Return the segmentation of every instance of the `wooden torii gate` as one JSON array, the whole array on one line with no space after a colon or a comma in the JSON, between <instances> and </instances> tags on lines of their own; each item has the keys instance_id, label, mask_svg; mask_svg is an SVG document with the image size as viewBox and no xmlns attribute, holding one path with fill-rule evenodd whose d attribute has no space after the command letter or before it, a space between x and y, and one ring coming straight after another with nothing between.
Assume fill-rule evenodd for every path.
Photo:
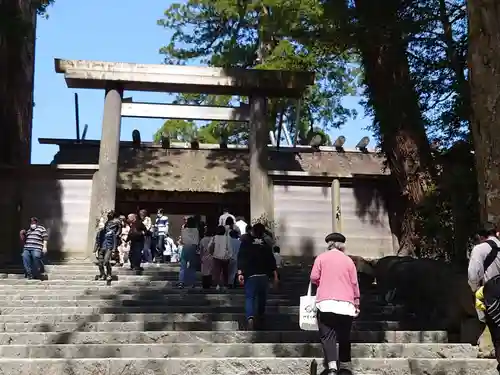
<instances>
[{"instance_id":1,"label":"wooden torii gate","mask_svg":"<svg viewBox=\"0 0 500 375\"><path fill-rule=\"evenodd\" d=\"M150 64L119 63L96 61L55 59L55 71L64 75L68 87L76 89L103 89L105 93L99 160L99 169L93 180L89 227L89 245L94 242L95 224L102 213L115 208L121 124L121 117L191 119L245 121L249 122L250 184L250 210L252 220L265 215L272 218L273 212L272 185L267 171L269 130L266 105L269 97L300 98L307 87L314 83L314 73L232 68L228 69L207 67ZM123 91L147 91L171 93L187 93L249 96L249 105L238 107L216 107L145 103L123 103Z\"/></svg>"}]
</instances>

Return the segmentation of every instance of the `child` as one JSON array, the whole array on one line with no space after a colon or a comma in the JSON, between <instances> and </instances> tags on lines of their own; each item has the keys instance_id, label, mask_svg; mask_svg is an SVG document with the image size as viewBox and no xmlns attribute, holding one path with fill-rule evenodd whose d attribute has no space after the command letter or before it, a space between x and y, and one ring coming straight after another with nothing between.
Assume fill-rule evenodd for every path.
<instances>
[{"instance_id":1,"label":"child","mask_svg":"<svg viewBox=\"0 0 500 375\"><path fill-rule=\"evenodd\" d=\"M277 268L282 268L283 264L283 262L280 253L280 247L278 246L274 246L273 249L274 256L276 263Z\"/></svg>"},{"instance_id":2,"label":"child","mask_svg":"<svg viewBox=\"0 0 500 375\"><path fill-rule=\"evenodd\" d=\"M181 238L179 237L177 240L177 245L172 249L174 249L172 254L170 262L173 263L179 263L180 261L180 254L182 253L182 249L183 247Z\"/></svg>"},{"instance_id":3,"label":"child","mask_svg":"<svg viewBox=\"0 0 500 375\"><path fill-rule=\"evenodd\" d=\"M229 262L229 270L228 285L231 287L235 287L236 285L237 265L237 261L240 247L241 243L239 239L239 232L235 230L231 230L229 233L230 238L229 241L231 252L231 258Z\"/></svg>"},{"instance_id":4,"label":"child","mask_svg":"<svg viewBox=\"0 0 500 375\"><path fill-rule=\"evenodd\" d=\"M123 267L124 264L128 262L129 258L130 247L130 243L128 240L128 235L130 231L130 227L126 221L126 216L120 216L121 225L122 225L120 237L120 244L118 248L119 252L119 267Z\"/></svg>"},{"instance_id":5,"label":"child","mask_svg":"<svg viewBox=\"0 0 500 375\"><path fill-rule=\"evenodd\" d=\"M280 280L280 276L279 269L281 269L283 265L283 262L280 253L280 247L278 246L274 246L273 248L273 252L276 264L278 276L279 281Z\"/></svg>"},{"instance_id":6,"label":"child","mask_svg":"<svg viewBox=\"0 0 500 375\"><path fill-rule=\"evenodd\" d=\"M177 247L175 243L171 237L167 234L166 234L163 239L163 247L164 249L162 255L162 262L164 263L168 263L173 262L174 255L177 251Z\"/></svg>"},{"instance_id":7,"label":"child","mask_svg":"<svg viewBox=\"0 0 500 375\"><path fill-rule=\"evenodd\" d=\"M486 307L484 303L484 286L481 286L475 293L475 303L476 309L477 309L481 311L486 311Z\"/></svg>"},{"instance_id":8,"label":"child","mask_svg":"<svg viewBox=\"0 0 500 375\"><path fill-rule=\"evenodd\" d=\"M204 237L201 239L200 244L201 269L202 277L202 285L203 289L209 289L212 285L213 258L210 250L210 246L213 240L212 234L212 230L205 230Z\"/></svg>"}]
</instances>

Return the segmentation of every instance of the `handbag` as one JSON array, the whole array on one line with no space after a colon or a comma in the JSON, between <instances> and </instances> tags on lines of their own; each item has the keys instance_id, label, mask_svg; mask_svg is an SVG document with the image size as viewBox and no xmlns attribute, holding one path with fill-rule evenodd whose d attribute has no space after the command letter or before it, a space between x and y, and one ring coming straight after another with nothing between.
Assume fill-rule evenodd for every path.
<instances>
[{"instance_id":1,"label":"handbag","mask_svg":"<svg viewBox=\"0 0 500 375\"><path fill-rule=\"evenodd\" d=\"M312 296L312 287L311 283L309 283L307 295L300 297L299 322L299 326L301 330L310 331L317 331L318 329L317 317L316 300L316 296Z\"/></svg>"}]
</instances>

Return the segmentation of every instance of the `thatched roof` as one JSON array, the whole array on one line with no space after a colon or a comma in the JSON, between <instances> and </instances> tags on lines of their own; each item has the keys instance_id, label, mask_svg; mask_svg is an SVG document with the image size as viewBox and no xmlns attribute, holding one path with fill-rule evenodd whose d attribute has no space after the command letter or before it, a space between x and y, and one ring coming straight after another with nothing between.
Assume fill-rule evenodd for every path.
<instances>
[{"instance_id":1,"label":"thatched roof","mask_svg":"<svg viewBox=\"0 0 500 375\"><path fill-rule=\"evenodd\" d=\"M248 159L235 151L175 149L166 150L159 148L154 149L124 150L120 154L119 177L119 186L123 189L139 189L177 191L206 191L218 193L240 191L247 191L249 178L248 165Z\"/></svg>"},{"instance_id":2,"label":"thatched roof","mask_svg":"<svg viewBox=\"0 0 500 375\"><path fill-rule=\"evenodd\" d=\"M197 150L187 149L165 149L154 147L135 149L123 146L120 151L118 184L121 189L137 189L150 190L216 192L217 193L243 191L248 191L249 171L248 149L201 149ZM383 159L375 154L365 154L358 152L349 152L341 153L324 151L315 153L307 152L271 151L268 166L270 172L279 171L290 175L342 177L347 178L362 176L385 175L390 174L383 168ZM59 164L98 164L99 147L84 145L61 146L52 163Z\"/></svg>"}]
</instances>

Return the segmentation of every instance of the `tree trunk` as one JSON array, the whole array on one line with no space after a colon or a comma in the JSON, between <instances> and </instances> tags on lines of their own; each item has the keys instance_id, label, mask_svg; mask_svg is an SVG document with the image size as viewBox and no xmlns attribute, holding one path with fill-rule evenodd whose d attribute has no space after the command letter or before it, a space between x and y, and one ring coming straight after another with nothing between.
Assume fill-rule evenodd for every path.
<instances>
[{"instance_id":1,"label":"tree trunk","mask_svg":"<svg viewBox=\"0 0 500 375\"><path fill-rule=\"evenodd\" d=\"M33 92L36 14L36 10L31 0L0 0L0 165L29 165L30 159L31 127L33 107Z\"/></svg>"},{"instance_id":2,"label":"tree trunk","mask_svg":"<svg viewBox=\"0 0 500 375\"><path fill-rule=\"evenodd\" d=\"M500 82L500 11L500 3L496 0L468 0L469 26L469 58L472 119L471 123L474 144L480 207L480 217L482 222L490 221L497 224L500 217Z\"/></svg>"},{"instance_id":3,"label":"tree trunk","mask_svg":"<svg viewBox=\"0 0 500 375\"><path fill-rule=\"evenodd\" d=\"M0 262L18 261L19 257L19 240L18 233L21 226L21 211L25 173L22 168L30 163L31 127L32 122L35 39L36 15L36 8L39 4L29 0L0 0L0 174L5 174L10 181L0 193L0 209L5 217L9 217L0 230L0 236L3 240Z\"/></svg>"},{"instance_id":4,"label":"tree trunk","mask_svg":"<svg viewBox=\"0 0 500 375\"><path fill-rule=\"evenodd\" d=\"M429 144L422 119L417 96L410 76L409 65L406 54L406 46L398 17L402 1L394 0L355 0L356 12L359 25L359 39L358 43L364 68L369 100L374 112L374 123L378 126L382 150L386 156L388 164L397 181L404 200L405 208L402 222L399 255L415 255L418 237L415 232L418 206L423 203L429 186L432 182L433 170Z\"/></svg>"}]
</instances>

